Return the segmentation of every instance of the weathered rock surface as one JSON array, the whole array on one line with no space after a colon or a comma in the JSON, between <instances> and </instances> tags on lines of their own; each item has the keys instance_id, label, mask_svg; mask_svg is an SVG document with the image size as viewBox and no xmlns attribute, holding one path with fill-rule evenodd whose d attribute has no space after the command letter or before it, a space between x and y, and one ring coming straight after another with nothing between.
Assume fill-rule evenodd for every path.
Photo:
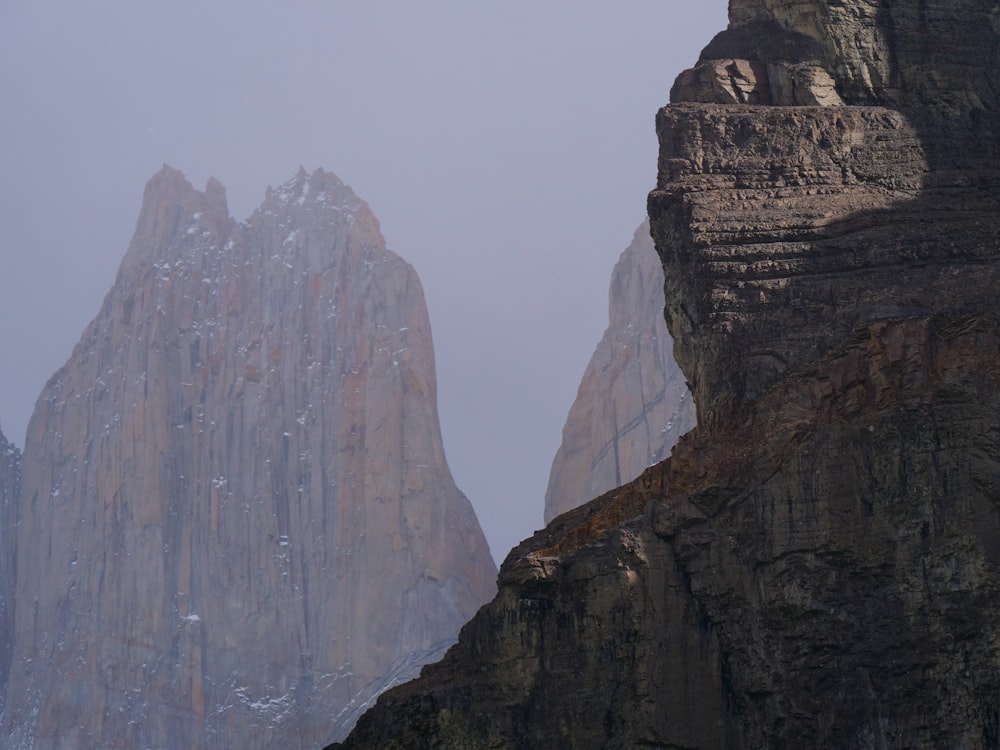
<instances>
[{"instance_id":1,"label":"weathered rock surface","mask_svg":"<svg viewBox=\"0 0 1000 750\"><path fill-rule=\"evenodd\" d=\"M267 195L263 205L242 225L229 218L223 187L213 180L199 193L177 172L166 167L149 182L137 228L112 290L67 363L45 386L28 429L18 541L16 635L3 732L8 748L309 748L341 735L379 690L410 675L452 641L459 627L495 590L495 567L473 511L450 477L439 433L430 331L419 280L411 267L387 249L371 210L331 173L306 171Z\"/></svg>"},{"instance_id":2,"label":"weathered rock surface","mask_svg":"<svg viewBox=\"0 0 1000 750\"><path fill-rule=\"evenodd\" d=\"M20 485L21 459L20 452L0 431L0 714L5 704L6 690L13 645L14 621L14 594L16 563L16 527Z\"/></svg>"},{"instance_id":3,"label":"weathered rock surface","mask_svg":"<svg viewBox=\"0 0 1000 750\"><path fill-rule=\"evenodd\" d=\"M834 73L844 101L858 105L882 102L893 106L794 107L712 106L678 103L661 111L656 121L661 143L657 189L649 198L654 240L664 258L668 325L679 343L674 352L695 390L700 419L711 421L762 392L777 375L807 363L867 320L936 313L975 303L961 290L971 281L992 296L997 271L982 261L992 253L999 138L996 97L1000 87L1000 48L995 7L965 0L959 3L910 2L829 4L810 2L731 3L732 29L719 35L706 50L745 51L754 66L772 61L767 49L815 52ZM869 54L892 65L877 76L865 66Z\"/></svg>"},{"instance_id":4,"label":"weathered rock surface","mask_svg":"<svg viewBox=\"0 0 1000 750\"><path fill-rule=\"evenodd\" d=\"M588 365L563 430L563 439L552 465L545 500L545 522L637 477L644 469L666 457L680 436L695 426L693 402L683 376L672 355L673 341L667 330L664 318L663 273L649 233L647 221L638 228L631 244L624 250L612 273L609 297L609 324Z\"/></svg>"},{"instance_id":5,"label":"weathered rock surface","mask_svg":"<svg viewBox=\"0 0 1000 750\"><path fill-rule=\"evenodd\" d=\"M701 61L742 60L758 71L772 64L819 66L833 79L843 105L798 107L680 101L662 110L656 122L661 146L657 186L648 199L652 233L665 268L668 325L698 406L698 428L681 439L669 458L626 486L564 515L513 551L501 568L499 596L464 628L458 644L418 680L384 694L341 747L780 748L1000 748L1000 320L995 303L1000 285L1000 152L997 135L1000 14L994 1L901 0L838 2L731 1L731 29L712 43Z\"/></svg>"},{"instance_id":6,"label":"weathered rock surface","mask_svg":"<svg viewBox=\"0 0 1000 750\"><path fill-rule=\"evenodd\" d=\"M1000 50L995 40L1000 28L1000 8L985 0L853 0L826 3L813 0L730 0L730 25L706 46L695 69L680 74L671 95L671 101L792 105L884 105L902 111L920 130L932 164L941 168L939 161L961 167L974 167L986 153L995 151L999 124L993 115L1000 76ZM749 88L754 95L741 94Z\"/></svg>"},{"instance_id":7,"label":"weathered rock surface","mask_svg":"<svg viewBox=\"0 0 1000 750\"><path fill-rule=\"evenodd\" d=\"M704 441L695 432L682 439L670 458L625 487L564 515L511 553L501 570L499 596L473 619L442 663L425 668L420 679L384 694L342 748L410 748L861 747L995 747L1000 681L1000 597L996 487L1000 485L997 320L963 318L902 321L868 328L815 368L785 380L755 404L739 427Z\"/></svg>"}]
</instances>

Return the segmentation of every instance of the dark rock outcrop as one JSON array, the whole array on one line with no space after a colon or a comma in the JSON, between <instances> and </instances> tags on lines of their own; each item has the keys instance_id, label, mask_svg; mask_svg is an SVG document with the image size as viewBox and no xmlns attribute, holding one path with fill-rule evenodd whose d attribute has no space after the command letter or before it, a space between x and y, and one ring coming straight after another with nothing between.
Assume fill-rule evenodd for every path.
<instances>
[{"instance_id":1,"label":"dark rock outcrop","mask_svg":"<svg viewBox=\"0 0 1000 750\"><path fill-rule=\"evenodd\" d=\"M586 369L562 433L562 441L552 464L545 500L545 522L637 477L643 470L667 456L679 437L695 426L694 405L682 374L672 355L673 341L667 330L664 318L663 276L646 221L637 230L631 244L623 251L612 273L609 297L609 324Z\"/></svg>"},{"instance_id":2,"label":"dark rock outcrop","mask_svg":"<svg viewBox=\"0 0 1000 750\"><path fill-rule=\"evenodd\" d=\"M223 187L212 179L204 193L194 190L180 173L166 167L149 182L136 231L112 290L67 363L46 385L28 428L18 535L16 634L3 732L8 748L312 748L343 734L378 691L415 673L420 663L437 658L461 625L495 590L495 567L471 506L454 485L445 461L436 412L436 387L429 324L418 278L411 267L386 248L372 211L333 175L317 170L269 191L262 206L242 225L229 218Z\"/></svg>"},{"instance_id":3,"label":"dark rock outcrop","mask_svg":"<svg viewBox=\"0 0 1000 750\"><path fill-rule=\"evenodd\" d=\"M602 748L999 747L1000 739L1000 320L1000 149L997 142L1000 11L986 0L857 0L829 4L798 0L731 0L731 28L673 90L677 100L729 59L758 75L759 93L780 104L768 65L802 66L830 76L841 105L783 107L733 103L731 92L676 102L659 113L660 170L648 204L653 236L664 264L668 324L697 403L700 425L676 446L670 458L631 483L559 518L512 552L500 570L500 594L464 628L458 645L414 682L384 694L343 748Z\"/></svg>"},{"instance_id":4,"label":"dark rock outcrop","mask_svg":"<svg viewBox=\"0 0 1000 750\"><path fill-rule=\"evenodd\" d=\"M20 487L21 458L19 450L0 431L0 715L6 702L6 690L13 648L14 620L14 593L16 570L16 526Z\"/></svg>"}]
</instances>

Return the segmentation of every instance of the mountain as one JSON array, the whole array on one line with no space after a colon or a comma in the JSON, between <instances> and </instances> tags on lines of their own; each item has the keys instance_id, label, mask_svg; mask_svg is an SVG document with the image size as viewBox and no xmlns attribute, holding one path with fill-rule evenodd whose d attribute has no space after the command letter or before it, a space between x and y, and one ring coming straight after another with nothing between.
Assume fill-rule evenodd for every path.
<instances>
[{"instance_id":1,"label":"mountain","mask_svg":"<svg viewBox=\"0 0 1000 750\"><path fill-rule=\"evenodd\" d=\"M697 424L693 401L672 354L673 343L664 320L663 272L649 233L648 222L643 222L613 268L609 296L609 325L590 360L563 429L562 442L553 461L545 498L545 522L635 478L647 467L663 459L681 436Z\"/></svg>"},{"instance_id":2,"label":"mountain","mask_svg":"<svg viewBox=\"0 0 1000 750\"><path fill-rule=\"evenodd\" d=\"M14 619L14 592L16 565L16 523L20 490L21 456L17 448L0 431L0 713L6 701L6 690L13 645Z\"/></svg>"},{"instance_id":3,"label":"mountain","mask_svg":"<svg viewBox=\"0 0 1000 750\"><path fill-rule=\"evenodd\" d=\"M699 428L681 439L670 457L625 486L559 517L509 555L500 572L500 592L462 631L457 645L417 680L384 693L340 748L776 748L999 747L1000 743L1000 318L996 303L1000 282L1000 15L993 0L730 1L730 27L709 44L695 68L681 75L656 123L660 147L656 187L647 199L652 234L664 266L667 323L698 407Z\"/></svg>"},{"instance_id":4,"label":"mountain","mask_svg":"<svg viewBox=\"0 0 1000 750\"><path fill-rule=\"evenodd\" d=\"M213 179L202 193L166 166L148 182L135 233L110 292L66 364L48 382L31 417L23 458L23 498L17 530L16 627L7 705L1 728L10 748L309 748L343 735L378 690L410 676L454 639L459 627L495 590L495 567L471 506L453 483L444 456L436 411L436 386L429 324L419 280L411 267L387 249L372 211L332 173L302 171L267 197L244 224L229 218L223 186Z\"/></svg>"}]
</instances>

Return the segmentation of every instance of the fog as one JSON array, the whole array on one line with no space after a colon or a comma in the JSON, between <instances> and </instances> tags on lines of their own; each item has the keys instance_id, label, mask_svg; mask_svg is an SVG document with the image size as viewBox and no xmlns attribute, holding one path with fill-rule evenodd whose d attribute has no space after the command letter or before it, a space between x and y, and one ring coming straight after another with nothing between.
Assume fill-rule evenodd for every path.
<instances>
[{"instance_id":1,"label":"fog","mask_svg":"<svg viewBox=\"0 0 1000 750\"><path fill-rule=\"evenodd\" d=\"M607 289L613 265L645 214L645 195L654 184L656 160L654 117L674 78L725 23L726 2L632 1L628 2L344 2L332 0L155 3L96 0L86 3L6 3L0 7L0 388L0 424L8 438L22 446L28 418L43 384L65 361L108 290L133 230L146 180L165 162L181 170L200 189L211 175L226 185L232 215L242 220L262 201L265 189L293 176L298 167L331 169L373 208L389 246L414 265L423 282L435 340L440 414L448 462L458 485L472 500L498 562L516 542L540 528L549 468L583 370L607 323Z\"/></svg>"}]
</instances>

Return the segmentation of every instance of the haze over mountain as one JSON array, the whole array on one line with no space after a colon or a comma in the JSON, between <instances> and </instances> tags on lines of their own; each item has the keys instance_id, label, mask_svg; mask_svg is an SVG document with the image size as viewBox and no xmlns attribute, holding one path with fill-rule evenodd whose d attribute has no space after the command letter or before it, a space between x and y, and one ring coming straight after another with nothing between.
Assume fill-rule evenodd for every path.
<instances>
[{"instance_id":1,"label":"haze over mountain","mask_svg":"<svg viewBox=\"0 0 1000 750\"><path fill-rule=\"evenodd\" d=\"M4 229L0 246L0 422L8 439L20 446L40 387L59 368L112 283L138 214L144 182L166 161L200 187L213 175L225 183L232 216L244 221L259 204L263 187L283 182L298 166L328 165L372 205L390 247L401 248L421 274L434 334L444 444L455 480L473 502L497 560L542 524L543 497L553 455L583 371L607 322L607 282L615 260L644 216L643 200L655 179L656 140L650 124L673 79L725 20L725 1L582 3L571 0L484 2L270 2L266 0L174 0L167 4L98 2L86 3L4 3L0 16L0 167L0 210Z\"/></svg>"},{"instance_id":2,"label":"haze over mountain","mask_svg":"<svg viewBox=\"0 0 1000 750\"><path fill-rule=\"evenodd\" d=\"M329 171L304 172L272 191L245 223L230 218L223 186L213 179L201 193L173 168L164 167L148 182L136 229L112 289L65 365L47 382L31 419L23 459L23 493L19 511L2 497L0 585L10 591L10 553L16 550L14 639L1 733L9 750L71 748L310 748L341 735L379 689L414 674L421 662L438 657L462 624L494 591L495 566L472 508L451 479L440 436L431 334L421 287L414 269L387 248L369 206ZM0 634L9 633L9 608L0 608ZM0 468L0 485L6 493L10 472ZM17 460L5 446L0 458Z\"/></svg>"},{"instance_id":3,"label":"haze over mountain","mask_svg":"<svg viewBox=\"0 0 1000 750\"><path fill-rule=\"evenodd\" d=\"M622 253L612 273L609 296L609 324L588 365L565 424L562 442L553 461L545 498L545 521L635 479L645 468L665 458L678 439L696 424L694 402L673 356L673 344L664 319L663 273L646 222L636 230L632 242Z\"/></svg>"}]
</instances>

